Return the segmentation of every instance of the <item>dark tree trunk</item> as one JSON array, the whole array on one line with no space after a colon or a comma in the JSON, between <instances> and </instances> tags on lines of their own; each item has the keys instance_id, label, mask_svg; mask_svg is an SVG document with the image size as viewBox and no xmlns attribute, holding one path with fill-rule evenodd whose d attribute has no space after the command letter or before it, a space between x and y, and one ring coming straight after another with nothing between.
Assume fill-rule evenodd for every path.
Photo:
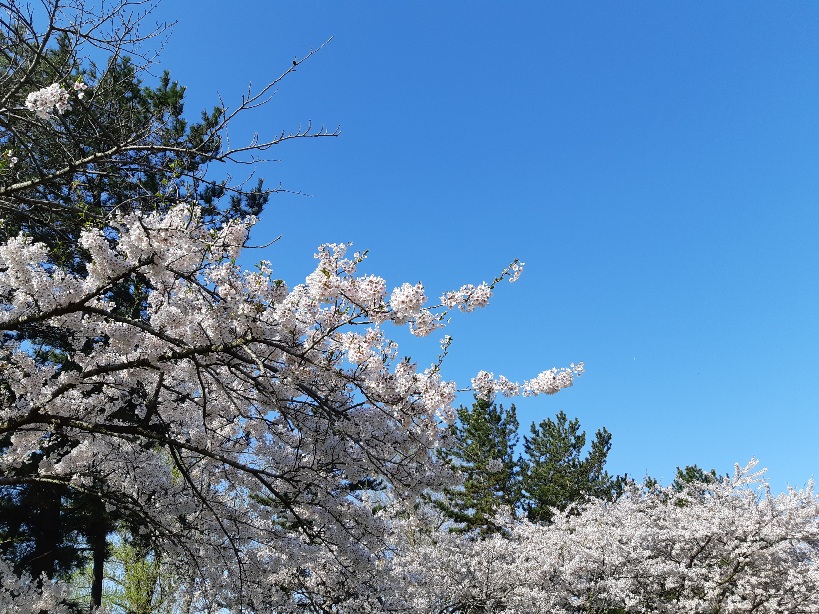
<instances>
[{"instance_id":1,"label":"dark tree trunk","mask_svg":"<svg viewBox=\"0 0 819 614\"><path fill-rule=\"evenodd\" d=\"M35 501L38 505L31 517L31 524L35 537L35 547L29 562L31 577L38 577L44 572L49 580L55 577L57 570L57 560L62 543L61 524L61 489L39 484L30 486L29 501Z\"/></svg>"},{"instance_id":2,"label":"dark tree trunk","mask_svg":"<svg viewBox=\"0 0 819 614\"><path fill-rule=\"evenodd\" d=\"M91 590L91 610L102 605L102 596L104 564L107 557L107 544L105 532L99 532L94 536L94 540L90 545L92 549L93 557L93 572Z\"/></svg>"},{"instance_id":3,"label":"dark tree trunk","mask_svg":"<svg viewBox=\"0 0 819 614\"><path fill-rule=\"evenodd\" d=\"M104 506L101 501L95 501L90 505L93 509L87 529L87 540L92 552L91 610L102 605L102 597L104 573L104 565L108 555L108 547L107 536L111 529L111 523L105 512Z\"/></svg>"}]
</instances>

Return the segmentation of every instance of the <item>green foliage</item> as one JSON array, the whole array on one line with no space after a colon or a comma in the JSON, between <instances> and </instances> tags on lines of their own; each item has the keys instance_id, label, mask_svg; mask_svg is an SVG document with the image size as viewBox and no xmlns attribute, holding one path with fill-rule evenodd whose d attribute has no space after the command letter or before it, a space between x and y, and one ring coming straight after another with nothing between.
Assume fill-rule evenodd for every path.
<instances>
[{"instance_id":1,"label":"green foliage","mask_svg":"<svg viewBox=\"0 0 819 614\"><path fill-rule=\"evenodd\" d=\"M710 491L709 485L715 484L721 479L713 468L707 472L696 465L687 465L683 470L677 467L675 479L671 483L672 489L681 495L674 499L674 504L678 506L686 506L690 504L690 498L696 499L700 499L706 496Z\"/></svg>"},{"instance_id":2,"label":"green foliage","mask_svg":"<svg viewBox=\"0 0 819 614\"><path fill-rule=\"evenodd\" d=\"M104 571L105 585L101 600L102 605L108 607L115 612L124 612L128 614L152 614L162 612L172 612L176 603L176 590L180 579L167 568L163 567L160 554L131 532L120 530L116 535L110 548ZM73 583L77 588L75 596L76 600L87 600L93 580L93 569L90 563L74 574Z\"/></svg>"},{"instance_id":3,"label":"green foliage","mask_svg":"<svg viewBox=\"0 0 819 614\"><path fill-rule=\"evenodd\" d=\"M270 196L260 181L250 190L228 189L226 181L218 182L204 177L209 164L220 152L225 119L222 107L201 114L200 122L190 123L183 117L185 88L172 81L167 70L153 87L144 85L132 60L125 56L113 56L102 69L94 63L80 66L74 58L68 37L61 36L54 47L46 50L33 73L26 78L24 86L10 102L21 110L26 93L64 79L65 71L70 71L70 81L81 81L91 86L85 99L72 101L72 108L49 122L32 122L28 110L10 114L5 129L0 131L0 150L12 150L19 161L11 168L3 169L0 190L0 242L23 232L57 250L61 265L82 264L82 255L76 244L80 231L90 227L104 227L112 212L164 210L181 200L196 201L205 206L206 217L217 225L227 219L259 214ZM32 61L33 49L14 46L5 63L10 70ZM227 204L220 204L224 195L229 195Z\"/></svg>"},{"instance_id":4,"label":"green foliage","mask_svg":"<svg viewBox=\"0 0 819 614\"><path fill-rule=\"evenodd\" d=\"M605 471L604 466L611 447L611 435L605 428L598 430L585 458L583 454L586 443L586 433L581 431L578 419L569 421L565 413L561 411L556 415L556 420L546 419L538 425L532 424L529 436L524 437L524 450L526 458L522 463L522 486L525 510L529 519L536 522L550 522L554 516L554 510L567 511L591 498L612 500L621 494L626 482L626 477L612 477Z\"/></svg>"},{"instance_id":5,"label":"green foliage","mask_svg":"<svg viewBox=\"0 0 819 614\"><path fill-rule=\"evenodd\" d=\"M459 488L447 490L443 498L434 500L435 505L449 518L458 524L457 530L466 532L477 531L482 534L497 532L499 528L492 518L497 514L514 512L518 508L520 497L520 476L518 463L514 456L514 449L518 439L517 433L519 425L514 404L507 410L501 405L478 399L470 408L462 406L458 409L458 421L449 429L455 443L445 454L445 461L463 477L463 484Z\"/></svg>"},{"instance_id":6,"label":"green foliage","mask_svg":"<svg viewBox=\"0 0 819 614\"><path fill-rule=\"evenodd\" d=\"M569 420L563 412L558 413L555 420L549 419L531 425L530 436L524 437L524 458L515 455L519 425L514 404L507 410L501 405L479 399L469 408L463 406L458 409L458 421L449 429L454 442L443 455L445 462L458 471L463 481L461 486L445 491L441 497L429 499L455 524L453 530L485 535L501 530L493 518L499 514L525 511L529 519L535 522L551 522L555 510L570 511L591 498L612 500L621 494L627 482L626 476L611 477L604 468L611 445L611 434L604 428L597 432L587 451L585 431L581 431L578 419Z\"/></svg>"},{"instance_id":7,"label":"green foliage","mask_svg":"<svg viewBox=\"0 0 819 614\"><path fill-rule=\"evenodd\" d=\"M687 465L684 469L676 468L676 476L671 485L676 492L681 492L687 489L691 484L698 483L712 484L718 481L718 477L716 471L712 468L708 473L696 465Z\"/></svg>"}]
</instances>

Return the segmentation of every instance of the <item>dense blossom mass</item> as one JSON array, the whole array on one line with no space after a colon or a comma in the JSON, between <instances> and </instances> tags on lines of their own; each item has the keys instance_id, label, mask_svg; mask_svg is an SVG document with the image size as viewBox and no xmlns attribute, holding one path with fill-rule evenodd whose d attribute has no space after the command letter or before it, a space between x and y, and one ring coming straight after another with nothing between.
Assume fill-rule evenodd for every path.
<instances>
[{"instance_id":1,"label":"dense blossom mass","mask_svg":"<svg viewBox=\"0 0 819 614\"><path fill-rule=\"evenodd\" d=\"M7 614L29 614L43 611L52 614L68 614L68 609L62 604L62 600L69 595L70 587L64 584L45 582L38 583L25 573L20 576L16 575L8 563L0 559L0 609Z\"/></svg>"},{"instance_id":2,"label":"dense blossom mass","mask_svg":"<svg viewBox=\"0 0 819 614\"><path fill-rule=\"evenodd\" d=\"M395 524L399 555L384 563L396 577L383 590L391 595L396 611L427 612L481 612L578 614L582 612L651 614L659 612L724 613L819 613L819 502L811 487L773 496L760 472L753 472L756 461L737 469L733 477L688 484L685 488L633 487L615 502L593 501L577 515L559 515L550 526L507 518L508 533L472 540L444 531L429 530L438 523L434 518L419 516Z\"/></svg>"},{"instance_id":3,"label":"dense blossom mass","mask_svg":"<svg viewBox=\"0 0 819 614\"><path fill-rule=\"evenodd\" d=\"M0 459L0 472L13 473L52 439L55 428L71 441L38 463L38 476L80 489L97 489L108 505L139 518L145 530L188 565L199 568L201 597L227 590L255 594L281 606L290 602L294 570L310 568L329 555L351 574L363 572L383 546L387 520L361 501L356 485L373 478L386 481L396 506L411 503L426 489L439 489L451 478L432 456L454 414L455 384L443 378L439 364L422 369L408 360L396 361L397 346L382 330L388 321L416 329L425 317L444 327L443 313L426 307L423 286L400 285L387 297L385 280L356 273L365 256L347 257L347 245L323 245L316 255L318 266L303 284L291 288L271 275L269 262L255 272L242 272L235 263L253 219L228 224L216 232L204 226L198 207L180 204L166 214L132 215L112 223L110 232L86 230L79 240L89 259L82 274L49 264L49 249L21 235L0 246L0 325L5 331L4 400L0 415L0 431L12 435ZM60 364L35 360L27 344L15 342L14 332L36 323L64 331L71 343ZM113 290L125 282L146 288L145 312L125 316ZM235 556L242 560L241 588L222 572ZM570 385L569 370L558 374Z\"/></svg>"}]
</instances>

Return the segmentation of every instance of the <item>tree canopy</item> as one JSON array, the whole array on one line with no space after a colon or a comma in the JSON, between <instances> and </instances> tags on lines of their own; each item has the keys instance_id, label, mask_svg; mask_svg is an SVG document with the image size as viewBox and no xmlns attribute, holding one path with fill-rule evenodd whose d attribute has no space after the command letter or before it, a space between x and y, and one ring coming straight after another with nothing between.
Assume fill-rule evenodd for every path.
<instances>
[{"instance_id":1,"label":"tree canopy","mask_svg":"<svg viewBox=\"0 0 819 614\"><path fill-rule=\"evenodd\" d=\"M556 420L546 419L538 425L532 424L529 436L524 437L525 458L522 471L522 487L527 515L532 522L552 521L555 510L564 511L572 507L578 508L591 499L613 500L622 492L627 480L626 476L611 477L605 470L604 466L611 447L611 434L604 428L597 431L587 453L583 456L586 440L585 432L580 430L579 419L569 420L563 411L557 413Z\"/></svg>"}]
</instances>

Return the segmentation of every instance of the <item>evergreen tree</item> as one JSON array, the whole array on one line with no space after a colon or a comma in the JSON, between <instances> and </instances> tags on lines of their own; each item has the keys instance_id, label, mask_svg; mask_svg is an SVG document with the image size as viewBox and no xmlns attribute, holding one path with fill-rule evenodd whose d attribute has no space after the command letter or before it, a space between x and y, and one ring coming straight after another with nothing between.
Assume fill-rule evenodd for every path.
<instances>
[{"instance_id":1,"label":"evergreen tree","mask_svg":"<svg viewBox=\"0 0 819 614\"><path fill-rule=\"evenodd\" d=\"M713 469L707 472L695 464L693 465L688 465L683 469L676 467L676 475L671 485L674 490L680 492L689 489L690 485L695 484L712 484L718 481L717 472Z\"/></svg>"},{"instance_id":2,"label":"evergreen tree","mask_svg":"<svg viewBox=\"0 0 819 614\"><path fill-rule=\"evenodd\" d=\"M675 505L684 507L690 504L691 500L700 501L713 493L713 489L722 481L730 479L728 473L722 476L718 475L715 469L706 471L695 464L686 466L682 469L677 466L676 475L670 486L671 490L681 494L674 501Z\"/></svg>"},{"instance_id":3,"label":"evergreen tree","mask_svg":"<svg viewBox=\"0 0 819 614\"><path fill-rule=\"evenodd\" d=\"M102 604L116 612L124 612L130 614L141 614L178 613L183 611L180 598L185 598L176 591L181 580L171 569L163 566L162 551L153 549L149 541L143 537L119 527L110 543L110 555L105 563L105 577L106 581L102 597ZM74 573L72 584L75 586L75 599L86 602L93 584L93 567L91 563Z\"/></svg>"},{"instance_id":4,"label":"evergreen tree","mask_svg":"<svg viewBox=\"0 0 819 614\"><path fill-rule=\"evenodd\" d=\"M519 427L514 404L508 410L487 400L477 399L470 408L461 405L458 410L458 421L449 429L455 443L445 454L445 461L463 477L462 487L447 490L443 497L433 502L449 518L457 523L455 530L464 532L477 531L482 534L494 533L500 529L493 521L493 516L502 512L513 513L520 505L520 475L518 462L513 454L518 440L517 432Z\"/></svg>"},{"instance_id":5,"label":"evergreen tree","mask_svg":"<svg viewBox=\"0 0 819 614\"><path fill-rule=\"evenodd\" d=\"M598 430L587 454L584 458L583 451L586 445L586 432L581 430L578 419L570 420L562 410L556 415L556 420L548 419L537 425L531 424L531 435L524 437L525 459L522 463L522 486L525 509L530 520L538 522L551 522L555 510L566 511L592 498L612 500L620 494L626 482L626 477L612 477L603 469L611 446L611 435L605 428Z\"/></svg>"}]
</instances>

